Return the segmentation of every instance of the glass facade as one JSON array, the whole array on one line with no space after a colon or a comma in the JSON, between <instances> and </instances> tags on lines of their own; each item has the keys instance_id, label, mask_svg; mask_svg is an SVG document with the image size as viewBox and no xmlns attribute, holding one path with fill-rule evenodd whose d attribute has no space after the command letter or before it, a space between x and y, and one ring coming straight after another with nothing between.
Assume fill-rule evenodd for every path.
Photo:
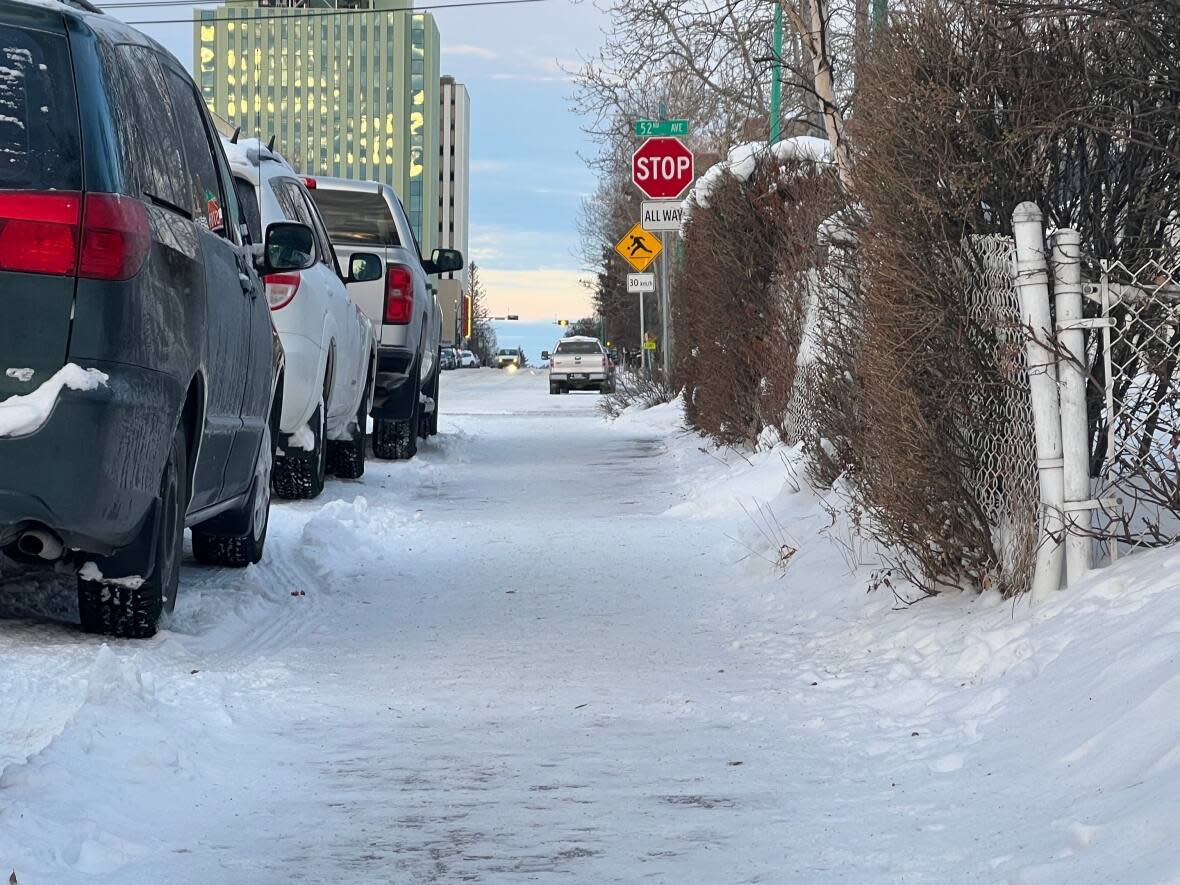
<instances>
[{"instance_id":1,"label":"glass facade","mask_svg":"<svg viewBox=\"0 0 1180 885\"><path fill-rule=\"evenodd\" d=\"M276 147L298 171L313 175L380 181L394 187L403 202L425 254L437 245L439 121L439 35L431 14L404 10L403 0L360 0L355 11L343 9L343 3L308 0L296 7L248 0L232 0L221 8L194 10L194 54L197 82L211 111L242 130L243 137L275 138Z\"/></svg>"}]
</instances>

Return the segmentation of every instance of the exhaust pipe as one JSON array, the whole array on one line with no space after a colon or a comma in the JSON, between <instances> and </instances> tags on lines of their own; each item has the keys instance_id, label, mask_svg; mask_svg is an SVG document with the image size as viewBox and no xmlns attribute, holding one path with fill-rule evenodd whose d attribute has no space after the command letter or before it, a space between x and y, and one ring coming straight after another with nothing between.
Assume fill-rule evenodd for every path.
<instances>
[{"instance_id":1,"label":"exhaust pipe","mask_svg":"<svg viewBox=\"0 0 1180 885\"><path fill-rule=\"evenodd\" d=\"M30 556L52 561L60 558L64 550L62 542L52 533L44 530L30 530L19 536L16 546L21 553Z\"/></svg>"}]
</instances>

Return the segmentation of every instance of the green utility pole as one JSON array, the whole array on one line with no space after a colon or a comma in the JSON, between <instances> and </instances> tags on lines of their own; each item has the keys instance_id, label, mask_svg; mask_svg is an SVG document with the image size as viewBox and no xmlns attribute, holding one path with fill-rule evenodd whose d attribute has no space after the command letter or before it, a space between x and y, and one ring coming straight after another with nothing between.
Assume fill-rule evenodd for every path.
<instances>
[{"instance_id":1,"label":"green utility pole","mask_svg":"<svg viewBox=\"0 0 1180 885\"><path fill-rule=\"evenodd\" d=\"M872 5L872 26L874 31L881 29L885 26L887 17L887 0L873 0Z\"/></svg>"},{"instance_id":2,"label":"green utility pole","mask_svg":"<svg viewBox=\"0 0 1180 885\"><path fill-rule=\"evenodd\" d=\"M780 140L781 132L781 96L783 23L782 0L776 0L775 4L774 19L773 42L774 62L772 70L770 121L770 131L769 140L772 145ZM873 0L883 5L884 0Z\"/></svg>"}]
</instances>

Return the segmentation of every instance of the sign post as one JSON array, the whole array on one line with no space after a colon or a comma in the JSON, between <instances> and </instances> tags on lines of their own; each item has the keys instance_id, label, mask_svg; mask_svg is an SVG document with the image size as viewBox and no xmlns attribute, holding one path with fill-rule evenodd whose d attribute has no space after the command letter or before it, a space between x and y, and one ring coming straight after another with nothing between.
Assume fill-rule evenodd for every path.
<instances>
[{"instance_id":1,"label":"sign post","mask_svg":"<svg viewBox=\"0 0 1180 885\"><path fill-rule=\"evenodd\" d=\"M683 208L673 202L689 187L695 178L693 152L677 138L661 134L646 139L632 157L632 182L651 202L644 202L641 208L641 227L660 232L660 254L666 251L666 233L680 229L683 217ZM668 266L669 256L659 262L660 290L660 314L664 345L662 349L662 366L665 380L670 380L672 367L672 343L673 339ZM636 133L642 135L641 127L637 122ZM687 124L683 127L687 135Z\"/></svg>"},{"instance_id":2,"label":"sign post","mask_svg":"<svg viewBox=\"0 0 1180 885\"><path fill-rule=\"evenodd\" d=\"M662 355L662 366L665 383L670 385L672 370L672 345L673 337L671 313L671 303L669 277L669 270L670 252L659 263L660 285L661 297L660 301L663 342ZM667 233L660 233L661 246L666 245Z\"/></svg>"}]
</instances>

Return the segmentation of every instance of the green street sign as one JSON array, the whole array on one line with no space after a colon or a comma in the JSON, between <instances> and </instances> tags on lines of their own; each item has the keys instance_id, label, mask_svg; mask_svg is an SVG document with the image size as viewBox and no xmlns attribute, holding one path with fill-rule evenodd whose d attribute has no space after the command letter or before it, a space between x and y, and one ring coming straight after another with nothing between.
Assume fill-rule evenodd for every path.
<instances>
[{"instance_id":1,"label":"green street sign","mask_svg":"<svg viewBox=\"0 0 1180 885\"><path fill-rule=\"evenodd\" d=\"M637 120L634 125L635 135L642 137L665 136L687 136L689 132L689 120Z\"/></svg>"}]
</instances>

